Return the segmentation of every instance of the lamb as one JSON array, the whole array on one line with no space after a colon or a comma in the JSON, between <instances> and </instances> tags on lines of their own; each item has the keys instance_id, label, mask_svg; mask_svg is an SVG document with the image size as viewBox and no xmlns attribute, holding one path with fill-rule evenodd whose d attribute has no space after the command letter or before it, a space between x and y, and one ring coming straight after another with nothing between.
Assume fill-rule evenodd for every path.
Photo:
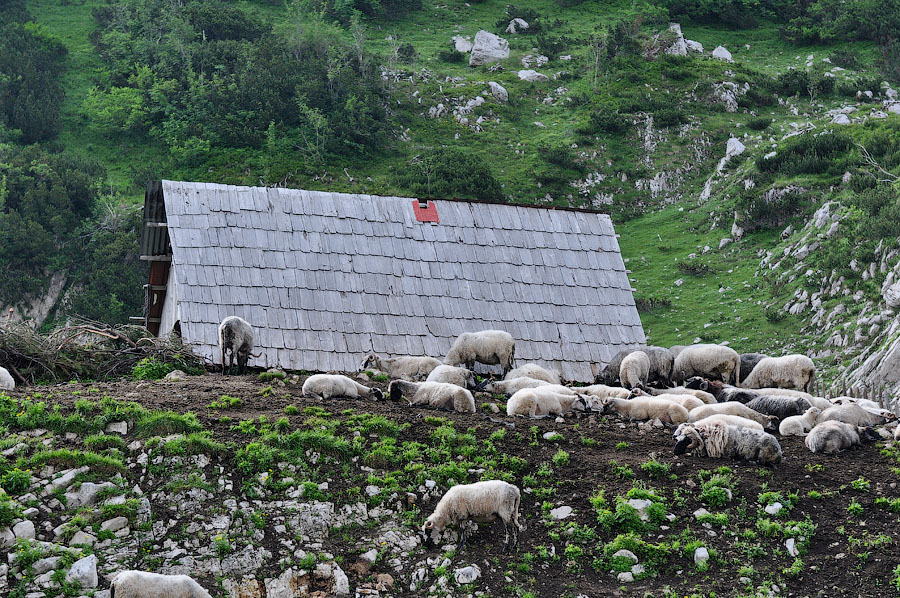
<instances>
[{"instance_id":1,"label":"lamb","mask_svg":"<svg viewBox=\"0 0 900 598\"><path fill-rule=\"evenodd\" d=\"M601 413L615 412L621 417L633 420L647 420L658 418L664 423L679 424L688 421L688 411L682 406L667 400L654 397L639 397L629 400L609 397L600 401L600 409Z\"/></svg>"},{"instance_id":2,"label":"lamb","mask_svg":"<svg viewBox=\"0 0 900 598\"><path fill-rule=\"evenodd\" d=\"M594 384L615 385L619 380L621 361L633 351L630 348L617 352L612 359L602 371L595 376Z\"/></svg>"},{"instance_id":3,"label":"lamb","mask_svg":"<svg viewBox=\"0 0 900 598\"><path fill-rule=\"evenodd\" d=\"M406 396L410 406L418 406L423 405L438 409L443 409L471 413L475 413L475 404L473 395L470 391L457 385L438 382L409 382L401 380L393 380L389 386L388 390L391 400L399 400L402 396Z\"/></svg>"},{"instance_id":4,"label":"lamb","mask_svg":"<svg viewBox=\"0 0 900 598\"><path fill-rule=\"evenodd\" d=\"M866 410L854 403L847 403L845 404L832 406L822 412L818 419L819 422L832 421L839 421L857 426L871 426L880 425L886 423L888 418L878 414Z\"/></svg>"},{"instance_id":5,"label":"lamb","mask_svg":"<svg viewBox=\"0 0 900 598\"><path fill-rule=\"evenodd\" d=\"M662 394L681 394L690 395L701 400L704 404L715 404L717 401L713 395L705 391L695 389L691 389L681 386L658 390L656 389L649 389L649 393L654 396Z\"/></svg>"},{"instance_id":6,"label":"lamb","mask_svg":"<svg viewBox=\"0 0 900 598\"><path fill-rule=\"evenodd\" d=\"M670 350L663 347L653 346L649 346L643 351L648 355L650 362L650 369L648 379L648 383L653 384L659 384L664 386L668 386L671 380L674 361L674 356Z\"/></svg>"},{"instance_id":7,"label":"lamb","mask_svg":"<svg viewBox=\"0 0 900 598\"><path fill-rule=\"evenodd\" d=\"M572 411L588 411L591 407L588 397L582 395L558 393L545 387L540 387L529 389L523 389L515 393L507 402L507 415L511 417L518 415L533 418L542 418L551 415L563 415Z\"/></svg>"},{"instance_id":8,"label":"lamb","mask_svg":"<svg viewBox=\"0 0 900 598\"><path fill-rule=\"evenodd\" d=\"M726 382L733 379L736 386L740 381L740 359L738 354L732 349L726 346L710 344L699 344L686 347L674 360L672 380L679 383L693 376L702 376L706 378L721 379Z\"/></svg>"},{"instance_id":9,"label":"lamb","mask_svg":"<svg viewBox=\"0 0 900 598\"><path fill-rule=\"evenodd\" d=\"M528 377L533 379L542 380L552 384L561 384L561 380L560 376L557 372L548 370L536 364L530 363L518 367L512 370L505 375L504 380L511 380L520 377Z\"/></svg>"},{"instance_id":10,"label":"lamb","mask_svg":"<svg viewBox=\"0 0 900 598\"><path fill-rule=\"evenodd\" d=\"M15 390L15 381L7 369L0 367L0 390Z\"/></svg>"},{"instance_id":11,"label":"lamb","mask_svg":"<svg viewBox=\"0 0 900 598\"><path fill-rule=\"evenodd\" d=\"M816 425L817 419L823 411L817 407L813 406L800 416L791 416L784 419L779 426L779 434L782 436L804 436Z\"/></svg>"},{"instance_id":12,"label":"lamb","mask_svg":"<svg viewBox=\"0 0 900 598\"><path fill-rule=\"evenodd\" d=\"M721 414L733 415L749 419L758 423L767 429L774 429L777 418L762 414L739 402L727 402L709 405L705 405L692 410L689 415L689 422L696 422L712 415Z\"/></svg>"},{"instance_id":13,"label":"lamb","mask_svg":"<svg viewBox=\"0 0 900 598\"><path fill-rule=\"evenodd\" d=\"M745 353L740 355L740 376L742 380L745 380L759 362L759 361L769 356L759 353Z\"/></svg>"},{"instance_id":14,"label":"lamb","mask_svg":"<svg viewBox=\"0 0 900 598\"><path fill-rule=\"evenodd\" d=\"M820 423L813 428L807 436L805 442L811 452L818 453L832 454L860 445L863 440L876 440L880 438L870 428L863 428L840 421L832 420Z\"/></svg>"},{"instance_id":15,"label":"lamb","mask_svg":"<svg viewBox=\"0 0 900 598\"><path fill-rule=\"evenodd\" d=\"M499 518L503 523L506 535L504 543L504 552L516 546L518 541L518 532L524 528L519 522L520 491L516 486L500 480L491 480L451 487L440 500L432 513L423 524L422 530L426 537L426 544L433 545L438 535L450 524L460 525L461 529L459 551L464 550L466 539L468 522L489 523Z\"/></svg>"},{"instance_id":16,"label":"lamb","mask_svg":"<svg viewBox=\"0 0 900 598\"><path fill-rule=\"evenodd\" d=\"M211 598L210 594L194 580L186 575L169 575L133 570L126 570L118 573L111 582L110 589L110 598Z\"/></svg>"},{"instance_id":17,"label":"lamb","mask_svg":"<svg viewBox=\"0 0 900 598\"><path fill-rule=\"evenodd\" d=\"M614 397L626 399L630 396L631 392L627 389L609 386L602 384L596 384L584 387L579 387L577 390L581 393L589 395L601 399L608 397Z\"/></svg>"},{"instance_id":18,"label":"lamb","mask_svg":"<svg viewBox=\"0 0 900 598\"><path fill-rule=\"evenodd\" d=\"M487 392L494 393L501 393L510 396L519 390L526 388L532 388L550 385L548 382L527 377L521 377L500 381L487 381L477 389Z\"/></svg>"},{"instance_id":19,"label":"lamb","mask_svg":"<svg viewBox=\"0 0 900 598\"><path fill-rule=\"evenodd\" d=\"M453 344L444 361L447 365L458 365L465 362L467 369L473 369L475 362L491 365L501 365L504 377L513 367L515 352L515 343L513 338L509 333L498 330L485 330L478 332L461 334Z\"/></svg>"},{"instance_id":20,"label":"lamb","mask_svg":"<svg viewBox=\"0 0 900 598\"><path fill-rule=\"evenodd\" d=\"M842 396L832 399L831 403L839 405L848 404L854 404L871 413L890 419L896 418L896 415L892 412L881 407L877 402L867 399L853 397Z\"/></svg>"},{"instance_id":21,"label":"lamb","mask_svg":"<svg viewBox=\"0 0 900 598\"><path fill-rule=\"evenodd\" d=\"M432 370L427 376L426 381L431 382L441 382L453 384L465 388L475 387L475 374L470 370L464 368L441 364Z\"/></svg>"},{"instance_id":22,"label":"lamb","mask_svg":"<svg viewBox=\"0 0 900 598\"><path fill-rule=\"evenodd\" d=\"M778 387L793 388L807 391L811 388L815 378L815 366L810 358L804 355L795 354L778 357L768 357L761 359L741 386L748 388Z\"/></svg>"},{"instance_id":23,"label":"lamb","mask_svg":"<svg viewBox=\"0 0 900 598\"><path fill-rule=\"evenodd\" d=\"M238 375L243 375L246 370L248 359L254 347L254 333L250 323L237 316L229 316L222 321L218 328L219 346L221 354L223 376L226 371L225 359L226 353L230 351L229 356L229 370L233 369L236 358L238 365L237 371Z\"/></svg>"},{"instance_id":24,"label":"lamb","mask_svg":"<svg viewBox=\"0 0 900 598\"><path fill-rule=\"evenodd\" d=\"M410 381L423 381L442 361L428 356L403 356L388 358L380 357L374 354L369 354L360 367L360 371L375 369L383 372L392 378Z\"/></svg>"},{"instance_id":25,"label":"lamb","mask_svg":"<svg viewBox=\"0 0 900 598\"><path fill-rule=\"evenodd\" d=\"M734 426L719 422L711 422L702 425L696 422L679 426L674 433L676 444L674 450L674 455L680 455L690 450L697 449L700 454L715 458L728 457L739 460L755 462L761 465L774 466L782 461L782 450L776 438L769 433L751 428Z\"/></svg>"},{"instance_id":26,"label":"lamb","mask_svg":"<svg viewBox=\"0 0 900 598\"><path fill-rule=\"evenodd\" d=\"M697 424L703 424L711 422L721 422L730 425L740 427L750 428L762 431L764 429L763 425L753 420L739 416L720 413L708 416L702 419L696 421Z\"/></svg>"},{"instance_id":27,"label":"lamb","mask_svg":"<svg viewBox=\"0 0 900 598\"><path fill-rule=\"evenodd\" d=\"M361 398L373 398L378 401L385 397L380 389L367 387L343 375L325 374L315 374L306 379L302 387L303 396L322 399L334 398L338 397L354 399Z\"/></svg>"},{"instance_id":28,"label":"lamb","mask_svg":"<svg viewBox=\"0 0 900 598\"><path fill-rule=\"evenodd\" d=\"M647 383L650 371L650 360L647 354L643 351L634 351L623 358L620 367L620 374L619 376L622 386L629 389L637 387L644 387Z\"/></svg>"},{"instance_id":29,"label":"lamb","mask_svg":"<svg viewBox=\"0 0 900 598\"><path fill-rule=\"evenodd\" d=\"M763 395L747 403L747 407L764 414L774 416L780 420L790 416L801 415L812 406L806 399L798 397L794 397Z\"/></svg>"},{"instance_id":30,"label":"lamb","mask_svg":"<svg viewBox=\"0 0 900 598\"><path fill-rule=\"evenodd\" d=\"M685 381L685 387L705 391L713 395L718 402L727 402L734 401L745 403L761 395L754 391L740 388L715 380L708 380L701 377L692 377Z\"/></svg>"}]
</instances>

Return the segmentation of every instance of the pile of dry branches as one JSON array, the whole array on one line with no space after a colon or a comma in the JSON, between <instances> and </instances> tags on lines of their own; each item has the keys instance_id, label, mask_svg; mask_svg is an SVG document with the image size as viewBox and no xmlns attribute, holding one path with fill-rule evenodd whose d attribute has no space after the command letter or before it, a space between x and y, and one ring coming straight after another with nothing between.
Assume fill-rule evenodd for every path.
<instances>
[{"instance_id":1,"label":"pile of dry branches","mask_svg":"<svg viewBox=\"0 0 900 598\"><path fill-rule=\"evenodd\" d=\"M56 383L71 380L104 380L127 376L140 360L150 357L164 363L170 363L180 369L203 369L204 360L195 354L174 335L170 338L158 338L150 334L144 327L131 325L111 327L97 322L82 321L58 328L47 334L42 334L25 324L15 323L0 323L0 365L7 368L19 384L26 385L42 382Z\"/></svg>"}]
</instances>

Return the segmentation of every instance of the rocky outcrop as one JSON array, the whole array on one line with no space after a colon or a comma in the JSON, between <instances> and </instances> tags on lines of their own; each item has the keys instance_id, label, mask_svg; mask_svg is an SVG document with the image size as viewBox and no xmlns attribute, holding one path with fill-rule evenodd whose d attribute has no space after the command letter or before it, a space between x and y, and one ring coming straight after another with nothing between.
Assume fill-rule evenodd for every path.
<instances>
[{"instance_id":1,"label":"rocky outcrop","mask_svg":"<svg viewBox=\"0 0 900 598\"><path fill-rule=\"evenodd\" d=\"M528 69L518 71L517 76L522 80L532 82L544 82L549 81L549 78L545 75L533 70Z\"/></svg>"},{"instance_id":2,"label":"rocky outcrop","mask_svg":"<svg viewBox=\"0 0 900 598\"><path fill-rule=\"evenodd\" d=\"M665 54L680 56L686 56L688 53L688 48L679 23L670 23L668 29L661 31L655 35L650 43L644 51L644 58L651 60L656 58L660 55Z\"/></svg>"},{"instance_id":3,"label":"rocky outcrop","mask_svg":"<svg viewBox=\"0 0 900 598\"><path fill-rule=\"evenodd\" d=\"M499 62L509 57L509 45L508 41L485 30L479 30L475 37L469 61L469 66L479 66Z\"/></svg>"},{"instance_id":4,"label":"rocky outcrop","mask_svg":"<svg viewBox=\"0 0 900 598\"><path fill-rule=\"evenodd\" d=\"M723 46L719 45L713 50L712 55L715 58L729 62L733 62L732 54Z\"/></svg>"}]
</instances>

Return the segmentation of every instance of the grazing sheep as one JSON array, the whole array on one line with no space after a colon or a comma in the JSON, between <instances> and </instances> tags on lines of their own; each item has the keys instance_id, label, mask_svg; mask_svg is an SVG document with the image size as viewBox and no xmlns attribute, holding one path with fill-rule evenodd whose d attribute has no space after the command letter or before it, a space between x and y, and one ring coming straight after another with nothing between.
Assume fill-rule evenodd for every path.
<instances>
[{"instance_id":1,"label":"grazing sheep","mask_svg":"<svg viewBox=\"0 0 900 598\"><path fill-rule=\"evenodd\" d=\"M443 363L451 365L458 365L465 362L467 369L473 369L476 361L487 365L501 365L504 376L513 368L515 352L515 343L513 338L508 332L497 330L486 330L478 332L461 334L453 344Z\"/></svg>"},{"instance_id":2,"label":"grazing sheep","mask_svg":"<svg viewBox=\"0 0 900 598\"><path fill-rule=\"evenodd\" d=\"M847 403L845 404L832 406L822 412L818 419L819 422L832 421L839 421L857 426L865 427L879 425L886 423L888 418L883 416L866 410L854 403Z\"/></svg>"},{"instance_id":3,"label":"grazing sheep","mask_svg":"<svg viewBox=\"0 0 900 598\"><path fill-rule=\"evenodd\" d=\"M708 416L704 418L697 420L697 424L703 424L711 422L721 422L730 425L741 427L750 428L762 431L764 429L763 425L756 421L739 416L720 413Z\"/></svg>"},{"instance_id":4,"label":"grazing sheep","mask_svg":"<svg viewBox=\"0 0 900 598\"><path fill-rule=\"evenodd\" d=\"M632 352L632 349L625 349L616 353L612 359L600 373L595 376L594 384L614 385L618 383L619 379L621 362L626 356Z\"/></svg>"},{"instance_id":5,"label":"grazing sheep","mask_svg":"<svg viewBox=\"0 0 900 598\"><path fill-rule=\"evenodd\" d=\"M392 378L410 381L423 381L442 361L431 357L421 356L403 356L388 358L380 357L374 354L369 354L360 367L360 371L365 370L378 370L385 373Z\"/></svg>"},{"instance_id":6,"label":"grazing sheep","mask_svg":"<svg viewBox=\"0 0 900 598\"><path fill-rule=\"evenodd\" d=\"M718 402L727 402L734 401L745 403L761 395L754 391L740 388L715 380L708 380L701 377L692 377L685 381L685 387L691 389L698 389L712 394Z\"/></svg>"},{"instance_id":7,"label":"grazing sheep","mask_svg":"<svg viewBox=\"0 0 900 598\"><path fill-rule=\"evenodd\" d=\"M438 382L409 382L401 380L393 380L389 386L388 391L391 400L399 400L402 396L406 396L410 406L428 406L434 408L462 412L475 413L475 406L474 397L470 391L457 385Z\"/></svg>"},{"instance_id":8,"label":"grazing sheep","mask_svg":"<svg viewBox=\"0 0 900 598\"><path fill-rule=\"evenodd\" d=\"M128 570L119 572L112 581L110 587L110 598L211 598L208 592L189 576L183 575L169 575L133 570Z\"/></svg>"},{"instance_id":9,"label":"grazing sheep","mask_svg":"<svg viewBox=\"0 0 900 598\"><path fill-rule=\"evenodd\" d=\"M15 390L15 381L7 369L0 367L0 390Z\"/></svg>"},{"instance_id":10,"label":"grazing sheep","mask_svg":"<svg viewBox=\"0 0 900 598\"><path fill-rule=\"evenodd\" d=\"M649 346L643 351L648 355L650 362L650 369L648 379L648 384L659 384L664 386L668 386L671 380L674 361L674 356L670 350L666 348L657 346Z\"/></svg>"},{"instance_id":11,"label":"grazing sheep","mask_svg":"<svg viewBox=\"0 0 900 598\"><path fill-rule=\"evenodd\" d=\"M477 390L493 393L502 393L509 396L524 388L532 388L550 385L548 382L527 377L521 377L500 381L487 381Z\"/></svg>"},{"instance_id":12,"label":"grazing sheep","mask_svg":"<svg viewBox=\"0 0 900 598\"><path fill-rule=\"evenodd\" d=\"M626 399L630 396L631 392L627 389L619 387L614 387L603 384L596 384L577 388L578 392L589 395L600 399L608 397L614 397Z\"/></svg>"},{"instance_id":13,"label":"grazing sheep","mask_svg":"<svg viewBox=\"0 0 900 598\"><path fill-rule=\"evenodd\" d=\"M735 384L739 385L740 365L740 359L738 353L726 346L710 344L700 344L689 346L679 353L674 362L672 380L679 383L693 376L701 376L706 378L719 379L728 382L733 378Z\"/></svg>"},{"instance_id":14,"label":"grazing sheep","mask_svg":"<svg viewBox=\"0 0 900 598\"><path fill-rule=\"evenodd\" d=\"M757 398L747 403L747 407L764 414L774 416L780 420L790 416L801 415L812 406L806 399L795 397L765 395Z\"/></svg>"},{"instance_id":15,"label":"grazing sheep","mask_svg":"<svg viewBox=\"0 0 900 598\"><path fill-rule=\"evenodd\" d=\"M740 355L740 376L741 380L745 380L759 362L759 361L769 356L759 353L745 353Z\"/></svg>"},{"instance_id":16,"label":"grazing sheep","mask_svg":"<svg viewBox=\"0 0 900 598\"><path fill-rule=\"evenodd\" d=\"M650 371L650 360L647 354L643 351L634 351L623 358L620 367L620 374L619 376L622 386L629 389L637 387L644 387L647 383Z\"/></svg>"},{"instance_id":17,"label":"grazing sheep","mask_svg":"<svg viewBox=\"0 0 900 598\"><path fill-rule=\"evenodd\" d=\"M530 363L518 367L512 370L505 375L504 380L511 380L520 377L528 377L533 379L542 380L552 384L561 384L561 380L560 376L557 372L548 370L536 364Z\"/></svg>"},{"instance_id":18,"label":"grazing sheep","mask_svg":"<svg viewBox=\"0 0 900 598\"><path fill-rule=\"evenodd\" d=\"M447 491L438 503L434 511L424 522L422 530L426 537L426 544L433 545L438 534L444 530L447 525L458 524L461 528L459 551L464 549L467 532L465 524L469 522L490 523L499 518L503 523L506 535L504 543L504 552L516 546L518 541L518 531L524 528L518 523L519 515L520 491L516 486L500 480L491 480L470 484L453 486Z\"/></svg>"},{"instance_id":19,"label":"grazing sheep","mask_svg":"<svg viewBox=\"0 0 900 598\"><path fill-rule=\"evenodd\" d=\"M367 387L343 375L323 374L315 374L306 379L302 387L303 396L322 399L335 398L348 398L352 399L363 398L373 398L377 400L383 399L384 395L379 389Z\"/></svg>"},{"instance_id":20,"label":"grazing sheep","mask_svg":"<svg viewBox=\"0 0 900 598\"><path fill-rule=\"evenodd\" d=\"M599 405L601 413L616 412L620 417L631 420L647 420L658 418L665 423L678 424L688 421L688 411L682 406L667 400L654 397L639 397L629 400L610 397L600 400Z\"/></svg>"},{"instance_id":21,"label":"grazing sheep","mask_svg":"<svg viewBox=\"0 0 900 598\"><path fill-rule=\"evenodd\" d=\"M529 388L523 389L513 394L507 402L507 415L511 417L518 415L533 418L541 418L553 415L563 415L572 411L578 411L583 412L591 409L589 398L583 395L558 393L546 387Z\"/></svg>"},{"instance_id":22,"label":"grazing sheep","mask_svg":"<svg viewBox=\"0 0 900 598\"><path fill-rule=\"evenodd\" d=\"M869 428L863 428L840 421L832 420L820 423L813 428L807 436L805 442L811 452L818 453L833 454L861 444L862 440L876 440L880 438Z\"/></svg>"},{"instance_id":23,"label":"grazing sheep","mask_svg":"<svg viewBox=\"0 0 900 598\"><path fill-rule=\"evenodd\" d=\"M816 425L817 419L823 411L817 407L813 406L802 415L788 417L781 421L779 428L779 434L782 436L804 436Z\"/></svg>"},{"instance_id":24,"label":"grazing sheep","mask_svg":"<svg viewBox=\"0 0 900 598\"><path fill-rule=\"evenodd\" d=\"M766 429L774 429L777 418L762 414L739 402L727 402L709 405L705 405L692 410L689 415L689 422L696 422L712 415L721 414L733 415L749 419L758 423Z\"/></svg>"},{"instance_id":25,"label":"grazing sheep","mask_svg":"<svg viewBox=\"0 0 900 598\"><path fill-rule=\"evenodd\" d=\"M728 457L739 460L755 462L761 465L774 466L782 461L782 450L776 438L769 433L751 428L734 426L719 422L711 422L702 425L696 422L679 426L674 433L676 444L674 450L674 455L681 455L688 451L697 449L700 454L715 458Z\"/></svg>"},{"instance_id":26,"label":"grazing sheep","mask_svg":"<svg viewBox=\"0 0 900 598\"><path fill-rule=\"evenodd\" d=\"M704 404L715 404L717 401L713 395L705 391L696 389L690 389L683 386L678 386L678 387L656 390L658 389L649 389L648 391L651 395L670 394L681 394L690 395L701 400Z\"/></svg>"},{"instance_id":27,"label":"grazing sheep","mask_svg":"<svg viewBox=\"0 0 900 598\"><path fill-rule=\"evenodd\" d=\"M441 364L432 370L427 376L426 381L431 382L441 382L453 384L465 388L475 387L475 373L465 368Z\"/></svg>"},{"instance_id":28,"label":"grazing sheep","mask_svg":"<svg viewBox=\"0 0 900 598\"><path fill-rule=\"evenodd\" d=\"M237 373L242 376L246 370L248 359L254 347L254 336L253 329L247 321L237 316L229 316L222 321L218 329L219 345L222 363L222 373L225 374L226 370L225 360L226 352L229 352L229 370L233 369L236 358L238 364Z\"/></svg>"},{"instance_id":29,"label":"grazing sheep","mask_svg":"<svg viewBox=\"0 0 900 598\"><path fill-rule=\"evenodd\" d=\"M805 391L809 391L815 378L815 366L810 358L804 355L795 354L778 357L766 357L760 360L747 378L743 382L742 387L747 388L779 387L794 388Z\"/></svg>"}]
</instances>

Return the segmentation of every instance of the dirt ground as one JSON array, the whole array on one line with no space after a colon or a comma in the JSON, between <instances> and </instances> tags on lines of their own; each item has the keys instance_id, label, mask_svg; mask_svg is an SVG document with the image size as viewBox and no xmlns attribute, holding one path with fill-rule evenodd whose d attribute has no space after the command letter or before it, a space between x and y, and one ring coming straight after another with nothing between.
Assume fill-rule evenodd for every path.
<instances>
[{"instance_id":1,"label":"dirt ground","mask_svg":"<svg viewBox=\"0 0 900 598\"><path fill-rule=\"evenodd\" d=\"M757 573L751 585L779 583L776 596L824 596L884 597L900 595L900 590L891 582L900 560L900 535L896 532L900 516L873 503L877 497L899 498L897 460L880 453L884 443L874 443L838 456L812 455L800 438L781 438L785 461L771 472L749 465L671 453L674 443L669 429L639 429L637 425L595 415L569 416L562 424L550 419L531 421L481 412L471 415L417 409L387 401L339 401L332 411L349 408L412 424L398 440L426 440L429 429L423 419L434 414L453 420L458 430L472 429L480 441L501 427L531 435L530 428L537 425L539 436L552 429L565 438L557 444L543 441L535 447L515 441L512 433L497 444L501 451L527 459L531 471L551 459L560 447L572 454L569 465L559 469L560 483L553 504L573 506L577 523L596 527L596 518L587 497L601 487L610 501L636 484L655 488L671 499L678 492L687 499L680 506L670 499L666 509L677 517L667 532L649 535L648 541L671 539L687 527L718 553L708 571L697 573L689 557L677 559L654 577L622 585L611 572L594 570L587 558L577 573L566 569L565 559L532 568L530 590L541 596L664 596L668 587L677 595L753 596L737 571L741 565L751 565ZM236 440L229 428L234 421L265 416L272 422L283 416L286 405L298 405L302 415L290 416L292 427L301 424L303 407L324 403L301 397L301 384L275 384L270 397L258 394L272 382L260 382L255 375L233 377L211 374L176 382L123 382L43 387L39 390L53 402L71 403L78 398L72 391L96 388L96 395L136 401L147 408L194 413L219 440ZM798 576L787 576L782 571L794 562L784 549L784 539L759 537L766 554L751 559L735 547L736 534L754 528L761 509L756 497L764 491L796 492L800 497L789 518L802 522L807 516L818 526ZM507 575L522 554L552 543L539 517L541 502L525 492L521 507L528 521L516 554L503 555L496 540L501 525L471 536L465 562L482 564L484 575L477 587L495 596L513 595ZM698 473L723 465L731 467L736 477L735 498L725 511L730 517L727 527L708 530L695 522L692 513L700 507ZM219 422L220 413L206 408L210 402L225 394L242 398L242 404L227 411L232 423ZM651 479L639 466L652 457L671 465L676 478ZM631 466L636 479L619 478L609 463ZM870 481L870 491L855 491L849 484L861 476ZM865 509L860 517L851 517L846 508L853 498ZM865 541L883 534L890 540L870 548ZM599 534L600 547L614 537L616 531ZM818 501L807 496L811 490L827 495ZM594 439L597 444L585 447L579 437ZM386 383L371 384L386 390Z\"/></svg>"}]
</instances>

